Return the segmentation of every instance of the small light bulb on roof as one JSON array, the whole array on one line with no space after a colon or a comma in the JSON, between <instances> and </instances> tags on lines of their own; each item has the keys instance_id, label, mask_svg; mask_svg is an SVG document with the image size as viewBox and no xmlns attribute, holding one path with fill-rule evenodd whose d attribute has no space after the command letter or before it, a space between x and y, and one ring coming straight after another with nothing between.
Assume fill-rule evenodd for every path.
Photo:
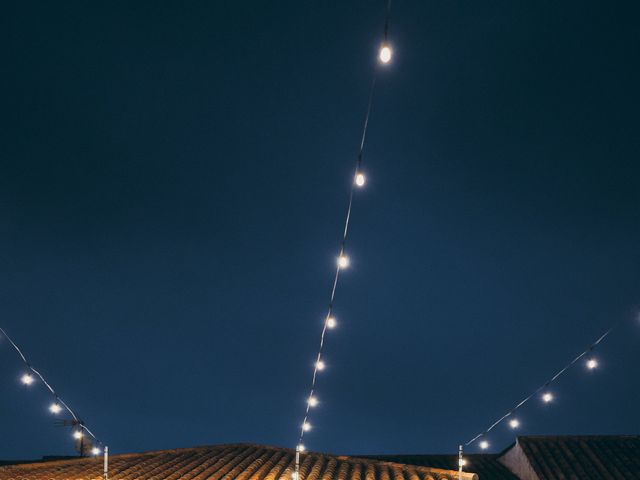
<instances>
[{"instance_id":1,"label":"small light bulb on roof","mask_svg":"<svg viewBox=\"0 0 640 480\"><path fill-rule=\"evenodd\" d=\"M589 370L592 370L598 367L598 362L596 359L592 358L587 361L586 365Z\"/></svg>"},{"instance_id":2,"label":"small light bulb on roof","mask_svg":"<svg viewBox=\"0 0 640 480\"><path fill-rule=\"evenodd\" d=\"M332 329L336 327L337 323L335 318L333 317L328 317L326 320L326 324L327 328Z\"/></svg>"},{"instance_id":3,"label":"small light bulb on roof","mask_svg":"<svg viewBox=\"0 0 640 480\"><path fill-rule=\"evenodd\" d=\"M485 440L482 440L479 445L482 450L485 450L489 448L489 442Z\"/></svg>"},{"instance_id":4,"label":"small light bulb on roof","mask_svg":"<svg viewBox=\"0 0 640 480\"><path fill-rule=\"evenodd\" d=\"M509 422L509 424L510 428L515 429L519 427L520 425L520 424L519 420L515 419L511 419Z\"/></svg>"},{"instance_id":5,"label":"small light bulb on roof","mask_svg":"<svg viewBox=\"0 0 640 480\"><path fill-rule=\"evenodd\" d=\"M364 174L362 172L358 172L356 175L355 180L356 185L359 187L365 186L364 185L366 181Z\"/></svg>"},{"instance_id":6,"label":"small light bulb on roof","mask_svg":"<svg viewBox=\"0 0 640 480\"><path fill-rule=\"evenodd\" d=\"M322 360L318 360L316 363L316 369L319 371L324 370L325 366L325 364Z\"/></svg>"},{"instance_id":7,"label":"small light bulb on roof","mask_svg":"<svg viewBox=\"0 0 640 480\"><path fill-rule=\"evenodd\" d=\"M91 451L94 456L97 455L99 455L101 452L100 448L96 447L93 447Z\"/></svg>"},{"instance_id":8,"label":"small light bulb on roof","mask_svg":"<svg viewBox=\"0 0 640 480\"><path fill-rule=\"evenodd\" d=\"M318 401L316 397L314 396L310 396L307 403L310 407L314 407L318 405Z\"/></svg>"},{"instance_id":9,"label":"small light bulb on roof","mask_svg":"<svg viewBox=\"0 0 640 480\"><path fill-rule=\"evenodd\" d=\"M467 463L466 459L461 458L460 460L459 458L459 466L464 467Z\"/></svg>"},{"instance_id":10,"label":"small light bulb on roof","mask_svg":"<svg viewBox=\"0 0 640 480\"><path fill-rule=\"evenodd\" d=\"M306 431L304 432L311 430L311 424L309 422L305 421L302 426L303 431Z\"/></svg>"},{"instance_id":11,"label":"small light bulb on roof","mask_svg":"<svg viewBox=\"0 0 640 480\"><path fill-rule=\"evenodd\" d=\"M304 452L305 450L305 446L302 444L300 444L297 446L297 450L300 452Z\"/></svg>"},{"instance_id":12,"label":"small light bulb on roof","mask_svg":"<svg viewBox=\"0 0 640 480\"><path fill-rule=\"evenodd\" d=\"M379 60L384 64L388 64L391 60L392 55L392 51L388 43L384 42L382 45L379 52Z\"/></svg>"},{"instance_id":13,"label":"small light bulb on roof","mask_svg":"<svg viewBox=\"0 0 640 480\"><path fill-rule=\"evenodd\" d=\"M31 374L25 373L21 378L21 382L25 385L31 385L35 380L33 376Z\"/></svg>"},{"instance_id":14,"label":"small light bulb on roof","mask_svg":"<svg viewBox=\"0 0 640 480\"><path fill-rule=\"evenodd\" d=\"M553 395L549 392L547 392L543 394L542 399L545 403L548 403L552 401L553 399Z\"/></svg>"},{"instance_id":15,"label":"small light bulb on roof","mask_svg":"<svg viewBox=\"0 0 640 480\"><path fill-rule=\"evenodd\" d=\"M83 436L83 434L81 430L75 430L73 433L73 438L78 440L82 438Z\"/></svg>"},{"instance_id":16,"label":"small light bulb on roof","mask_svg":"<svg viewBox=\"0 0 640 480\"><path fill-rule=\"evenodd\" d=\"M338 258L338 264L339 268L347 268L349 265L349 259L343 252Z\"/></svg>"},{"instance_id":17,"label":"small light bulb on roof","mask_svg":"<svg viewBox=\"0 0 640 480\"><path fill-rule=\"evenodd\" d=\"M49 411L54 414L57 414L61 412L62 408L58 403L52 403L49 407Z\"/></svg>"}]
</instances>

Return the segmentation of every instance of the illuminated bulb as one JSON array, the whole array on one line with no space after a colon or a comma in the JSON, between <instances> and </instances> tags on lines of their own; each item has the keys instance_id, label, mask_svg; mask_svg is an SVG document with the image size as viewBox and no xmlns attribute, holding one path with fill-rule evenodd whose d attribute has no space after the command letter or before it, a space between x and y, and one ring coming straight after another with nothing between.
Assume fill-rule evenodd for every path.
<instances>
[{"instance_id":1,"label":"illuminated bulb","mask_svg":"<svg viewBox=\"0 0 640 480\"><path fill-rule=\"evenodd\" d=\"M392 55L392 51L390 47L387 43L384 43L381 47L379 53L379 60L384 64L390 63Z\"/></svg>"},{"instance_id":2,"label":"illuminated bulb","mask_svg":"<svg viewBox=\"0 0 640 480\"><path fill-rule=\"evenodd\" d=\"M485 450L489 448L489 444L488 442L483 440L479 443L479 447L483 450Z\"/></svg>"},{"instance_id":3,"label":"illuminated bulb","mask_svg":"<svg viewBox=\"0 0 640 480\"><path fill-rule=\"evenodd\" d=\"M334 317L328 317L326 321L326 324L327 328L332 329L336 327L337 323Z\"/></svg>"},{"instance_id":4,"label":"illuminated bulb","mask_svg":"<svg viewBox=\"0 0 640 480\"><path fill-rule=\"evenodd\" d=\"M338 258L338 264L339 268L347 268L349 265L349 259L345 254L341 254Z\"/></svg>"},{"instance_id":5,"label":"illuminated bulb","mask_svg":"<svg viewBox=\"0 0 640 480\"><path fill-rule=\"evenodd\" d=\"M318 360L316 363L316 368L319 372L320 371L324 370L325 366L325 364L322 360Z\"/></svg>"},{"instance_id":6,"label":"illuminated bulb","mask_svg":"<svg viewBox=\"0 0 640 480\"><path fill-rule=\"evenodd\" d=\"M314 407L318 405L318 401L316 397L312 396L310 396L308 400L308 404L310 407Z\"/></svg>"},{"instance_id":7,"label":"illuminated bulb","mask_svg":"<svg viewBox=\"0 0 640 480\"><path fill-rule=\"evenodd\" d=\"M297 451L302 452L306 451L305 450L305 446L303 444L299 444L297 447Z\"/></svg>"},{"instance_id":8,"label":"illuminated bulb","mask_svg":"<svg viewBox=\"0 0 640 480\"><path fill-rule=\"evenodd\" d=\"M31 385L34 381L34 377L30 374L26 373L28 374L24 374L21 378L21 382L25 385Z\"/></svg>"},{"instance_id":9,"label":"illuminated bulb","mask_svg":"<svg viewBox=\"0 0 640 480\"><path fill-rule=\"evenodd\" d=\"M57 414L61 412L62 408L58 403L52 403L49 407L49 411L54 414Z\"/></svg>"},{"instance_id":10,"label":"illuminated bulb","mask_svg":"<svg viewBox=\"0 0 640 480\"><path fill-rule=\"evenodd\" d=\"M459 459L459 465L460 467L464 467L467 464L466 459Z\"/></svg>"},{"instance_id":11,"label":"illuminated bulb","mask_svg":"<svg viewBox=\"0 0 640 480\"><path fill-rule=\"evenodd\" d=\"M519 427L520 425L520 424L519 420L515 419L511 419L509 422L509 424L510 428L515 429Z\"/></svg>"},{"instance_id":12,"label":"illuminated bulb","mask_svg":"<svg viewBox=\"0 0 640 480\"><path fill-rule=\"evenodd\" d=\"M75 430L73 433L73 438L77 440L81 439L83 436L83 435L82 431L78 430Z\"/></svg>"},{"instance_id":13,"label":"illuminated bulb","mask_svg":"<svg viewBox=\"0 0 640 480\"><path fill-rule=\"evenodd\" d=\"M364 185L366 181L364 174L360 172L359 171L356 175L355 180L356 185L359 187L365 186Z\"/></svg>"},{"instance_id":14,"label":"illuminated bulb","mask_svg":"<svg viewBox=\"0 0 640 480\"><path fill-rule=\"evenodd\" d=\"M97 447L93 447L91 451L93 455L99 455L101 452L101 450Z\"/></svg>"},{"instance_id":15,"label":"illuminated bulb","mask_svg":"<svg viewBox=\"0 0 640 480\"><path fill-rule=\"evenodd\" d=\"M553 395L550 393L548 392L543 394L542 398L545 403L548 403L552 401L553 399Z\"/></svg>"},{"instance_id":16,"label":"illuminated bulb","mask_svg":"<svg viewBox=\"0 0 640 480\"><path fill-rule=\"evenodd\" d=\"M598 361L592 358L587 361L586 365L589 370L592 370L598 367Z\"/></svg>"},{"instance_id":17,"label":"illuminated bulb","mask_svg":"<svg viewBox=\"0 0 640 480\"><path fill-rule=\"evenodd\" d=\"M303 431L306 431L304 432L311 430L311 424L305 421L302 426Z\"/></svg>"}]
</instances>

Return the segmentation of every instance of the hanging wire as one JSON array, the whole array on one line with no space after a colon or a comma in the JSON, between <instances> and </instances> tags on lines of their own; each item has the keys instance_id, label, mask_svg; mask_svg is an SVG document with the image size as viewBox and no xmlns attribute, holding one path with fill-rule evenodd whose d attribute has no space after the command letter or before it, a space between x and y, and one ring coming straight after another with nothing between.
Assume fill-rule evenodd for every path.
<instances>
[{"instance_id":1,"label":"hanging wire","mask_svg":"<svg viewBox=\"0 0 640 480\"><path fill-rule=\"evenodd\" d=\"M306 405L296 448L296 458L294 476L295 480L299 480L299 457L304 448L302 444L305 433L309 426L309 419L310 409L313 405L314 395L316 391L316 384L319 370L323 369L323 351L327 329L330 328L329 321L332 317L336 293L342 267L339 262L334 275L329 300L328 309L320 336L319 346ZM343 258L345 254L356 186L355 180L361 169L365 145L373 102L378 70L376 66L373 73L363 125L353 178L350 189L348 203L339 250L339 258ZM391 8L391 0L387 1L384 29L384 41L386 42L388 34L389 17Z\"/></svg>"},{"instance_id":2,"label":"hanging wire","mask_svg":"<svg viewBox=\"0 0 640 480\"><path fill-rule=\"evenodd\" d=\"M616 328L622 323L622 320L618 320L607 330L592 343L583 351L565 365L559 370L548 380L519 402L505 414L500 417L487 428L476 435L464 444L465 448L487 434L503 421L515 413L521 407L534 397L547 388L582 358L589 354Z\"/></svg>"},{"instance_id":3,"label":"hanging wire","mask_svg":"<svg viewBox=\"0 0 640 480\"><path fill-rule=\"evenodd\" d=\"M37 376L52 395L54 400L54 403L63 407L73 418L72 425L83 430L93 438L99 445L104 445L84 423L80 418L61 397L60 397L52 386L38 370L30 363L20 347L15 342L1 326L0 328L0 332L8 341L20 357L25 366L29 371Z\"/></svg>"}]
</instances>

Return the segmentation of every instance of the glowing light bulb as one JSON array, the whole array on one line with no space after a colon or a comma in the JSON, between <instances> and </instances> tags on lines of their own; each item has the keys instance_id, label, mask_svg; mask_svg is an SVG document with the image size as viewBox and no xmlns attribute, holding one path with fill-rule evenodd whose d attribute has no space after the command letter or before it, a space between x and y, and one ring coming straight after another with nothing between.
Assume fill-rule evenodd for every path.
<instances>
[{"instance_id":1,"label":"glowing light bulb","mask_svg":"<svg viewBox=\"0 0 640 480\"><path fill-rule=\"evenodd\" d=\"M101 452L100 448L96 447L93 447L91 451L91 453L95 456L100 454Z\"/></svg>"},{"instance_id":2,"label":"glowing light bulb","mask_svg":"<svg viewBox=\"0 0 640 480\"><path fill-rule=\"evenodd\" d=\"M310 407L314 407L318 405L319 402L315 396L310 396L307 402Z\"/></svg>"},{"instance_id":3,"label":"glowing light bulb","mask_svg":"<svg viewBox=\"0 0 640 480\"><path fill-rule=\"evenodd\" d=\"M361 172L356 173L355 182L358 187L362 187L366 183L366 179L363 173Z\"/></svg>"},{"instance_id":4,"label":"glowing light bulb","mask_svg":"<svg viewBox=\"0 0 640 480\"><path fill-rule=\"evenodd\" d=\"M510 428L515 429L519 427L520 425L520 424L519 420L515 419L511 419L509 422L509 424Z\"/></svg>"},{"instance_id":5,"label":"glowing light bulb","mask_svg":"<svg viewBox=\"0 0 640 480\"><path fill-rule=\"evenodd\" d=\"M339 268L343 269L348 267L350 262L349 263L349 259L343 252L338 258L338 264Z\"/></svg>"},{"instance_id":6,"label":"glowing light bulb","mask_svg":"<svg viewBox=\"0 0 640 480\"><path fill-rule=\"evenodd\" d=\"M298 444L297 449L297 451L302 452L306 451L305 450L305 446L302 444Z\"/></svg>"},{"instance_id":7,"label":"glowing light bulb","mask_svg":"<svg viewBox=\"0 0 640 480\"><path fill-rule=\"evenodd\" d=\"M326 324L327 328L332 329L336 327L337 323L335 318L333 317L328 317L326 320Z\"/></svg>"},{"instance_id":8,"label":"glowing light bulb","mask_svg":"<svg viewBox=\"0 0 640 480\"><path fill-rule=\"evenodd\" d=\"M553 395L549 392L547 392L543 394L542 399L545 403L550 403L553 399Z\"/></svg>"},{"instance_id":9,"label":"glowing light bulb","mask_svg":"<svg viewBox=\"0 0 640 480\"><path fill-rule=\"evenodd\" d=\"M77 440L81 439L83 436L83 434L81 430L75 430L73 433L73 438Z\"/></svg>"},{"instance_id":10,"label":"glowing light bulb","mask_svg":"<svg viewBox=\"0 0 640 480\"><path fill-rule=\"evenodd\" d=\"M34 377L30 374L27 373L21 376L21 382L25 385L30 385L35 381Z\"/></svg>"},{"instance_id":11,"label":"glowing light bulb","mask_svg":"<svg viewBox=\"0 0 640 480\"><path fill-rule=\"evenodd\" d=\"M598 367L598 363L596 359L592 358L586 362L587 369L592 370Z\"/></svg>"},{"instance_id":12,"label":"glowing light bulb","mask_svg":"<svg viewBox=\"0 0 640 480\"><path fill-rule=\"evenodd\" d=\"M483 450L485 450L489 448L489 442L485 440L484 440L479 443L479 447Z\"/></svg>"},{"instance_id":13,"label":"glowing light bulb","mask_svg":"<svg viewBox=\"0 0 640 480\"><path fill-rule=\"evenodd\" d=\"M325 364L322 360L318 360L316 363L316 369L319 371L321 371L325 369Z\"/></svg>"},{"instance_id":14,"label":"glowing light bulb","mask_svg":"<svg viewBox=\"0 0 640 480\"><path fill-rule=\"evenodd\" d=\"M379 60L384 64L388 64L391 60L392 55L392 51L390 47L387 43L383 43L380 49L379 54Z\"/></svg>"},{"instance_id":15,"label":"glowing light bulb","mask_svg":"<svg viewBox=\"0 0 640 480\"><path fill-rule=\"evenodd\" d=\"M302 426L303 431L305 431L306 432L311 430L311 424L306 421L305 421Z\"/></svg>"},{"instance_id":16,"label":"glowing light bulb","mask_svg":"<svg viewBox=\"0 0 640 480\"><path fill-rule=\"evenodd\" d=\"M52 403L49 407L49 411L54 414L57 414L61 412L62 411L62 407L57 403Z\"/></svg>"},{"instance_id":17,"label":"glowing light bulb","mask_svg":"<svg viewBox=\"0 0 640 480\"><path fill-rule=\"evenodd\" d=\"M466 459L461 458L460 460L459 458L459 466L464 467L467 463Z\"/></svg>"}]
</instances>

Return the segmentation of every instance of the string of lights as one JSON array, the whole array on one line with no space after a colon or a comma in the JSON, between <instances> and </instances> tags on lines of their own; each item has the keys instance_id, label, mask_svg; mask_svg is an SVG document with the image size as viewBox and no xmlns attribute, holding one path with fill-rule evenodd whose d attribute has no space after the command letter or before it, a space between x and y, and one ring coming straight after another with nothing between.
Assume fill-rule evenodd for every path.
<instances>
[{"instance_id":1,"label":"string of lights","mask_svg":"<svg viewBox=\"0 0 640 480\"><path fill-rule=\"evenodd\" d=\"M487 450L490 446L487 436L493 429L508 419L508 427L513 430L517 429L521 426L518 418L514 416L517 411L533 398L538 397L544 404L551 404L555 398L550 386L559 378L582 359L584 359L584 367L591 371L597 369L599 365L598 359L592 354L596 347L607 338L616 327L618 327L621 321L617 321L612 325L583 351L573 358L545 382L528 395L518 402L509 410L492 423L485 429L477 434L465 443L459 446L459 471L461 474L467 461L463 458L464 448L469 446L479 440L479 446L481 450Z\"/></svg>"},{"instance_id":2,"label":"string of lights","mask_svg":"<svg viewBox=\"0 0 640 480\"><path fill-rule=\"evenodd\" d=\"M378 55L378 61L373 74L357 157L349 194L349 198L341 240L339 246L339 251L336 262L336 268L330 293L328 308L321 331L318 351L315 360L309 393L306 399L306 405L296 447L295 470L293 474L293 480L299 480L300 454L306 450L303 441L305 434L310 431L312 427L309 419L312 408L318 406L319 401L316 395L316 385L319 372L325 369L325 363L323 353L327 331L333 329L337 326L337 321L333 314L335 296L341 272L349 267L350 263L346 250L346 245L349 229L355 192L366 184L366 179L362 166L364 149L372 107L378 69L378 65L388 65L391 61L393 52L388 41L388 30L391 5L391 0L387 0L383 39L380 45Z\"/></svg>"},{"instance_id":3,"label":"string of lights","mask_svg":"<svg viewBox=\"0 0 640 480\"><path fill-rule=\"evenodd\" d=\"M27 387L32 386L38 379L45 386L52 396L52 401L47 410L54 415L58 415L65 411L73 418L69 421L62 421L63 425L67 425L72 427L72 435L75 440L82 442L85 436L88 435L93 439L92 442L91 454L95 456L102 453L103 449L99 447L104 445L96 436L85 424L84 422L77 414L59 395L49 382L45 378L42 373L33 366L28 360L23 351L7 333L4 329L0 327L0 332L18 354L24 365L26 370L20 377L20 382ZM104 446L105 456L108 447ZM81 455L84 451L81 447Z\"/></svg>"}]
</instances>

